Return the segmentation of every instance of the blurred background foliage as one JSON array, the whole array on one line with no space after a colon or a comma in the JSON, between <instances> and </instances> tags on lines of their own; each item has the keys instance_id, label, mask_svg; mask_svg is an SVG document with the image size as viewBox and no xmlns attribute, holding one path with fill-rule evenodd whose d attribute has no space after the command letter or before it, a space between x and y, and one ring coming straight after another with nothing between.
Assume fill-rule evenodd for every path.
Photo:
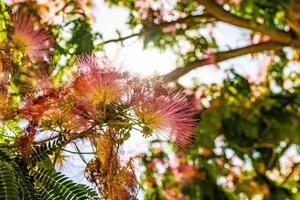
<instances>
[{"instance_id":1,"label":"blurred background foliage","mask_svg":"<svg viewBox=\"0 0 300 200\"><path fill-rule=\"evenodd\" d=\"M198 100L195 102L200 110L198 117L198 123L193 145L186 149L172 149L172 153L165 153L169 148L154 141L151 146L152 151L144 155L141 160L146 169L142 177L144 189L147 199L299 199L299 163L296 158L299 153L299 122L300 118L299 107L299 85L275 92L267 82L256 85L249 83L246 79L231 71L220 87L215 85L194 87L192 95L196 95ZM296 151L296 155L290 157L288 152L292 149ZM274 77L267 77L274 80Z\"/></svg>"}]
</instances>

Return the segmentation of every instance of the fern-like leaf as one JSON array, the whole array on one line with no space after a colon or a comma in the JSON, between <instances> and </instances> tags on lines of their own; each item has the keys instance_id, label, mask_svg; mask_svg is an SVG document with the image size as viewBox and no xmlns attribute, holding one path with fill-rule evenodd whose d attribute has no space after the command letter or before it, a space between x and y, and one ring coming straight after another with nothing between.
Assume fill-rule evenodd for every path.
<instances>
[{"instance_id":1,"label":"fern-like leaf","mask_svg":"<svg viewBox=\"0 0 300 200\"><path fill-rule=\"evenodd\" d=\"M9 156L7 152L3 149L1 149L0 152L0 162L8 164L8 165L10 169L9 169L14 175L15 182L17 185L19 193L19 196L21 200L36 200L37 198L36 199L34 188L29 176L27 166L22 160L15 156ZM1 194L1 189L0 192Z\"/></svg>"},{"instance_id":2,"label":"fern-like leaf","mask_svg":"<svg viewBox=\"0 0 300 200\"><path fill-rule=\"evenodd\" d=\"M46 190L49 194L49 198L45 198L45 200L51 200L53 199L52 195L54 195L54 197L58 197L58 195L61 199L68 200L94 200L98 199L96 192L94 191L90 188L84 185L80 184L78 184L70 180L69 179L69 178L62 174L54 170L48 169L39 169L38 171L33 173L34 176L36 181L39 185L41 189L45 191Z\"/></svg>"},{"instance_id":3,"label":"fern-like leaf","mask_svg":"<svg viewBox=\"0 0 300 200\"><path fill-rule=\"evenodd\" d=\"M0 160L0 199L3 200L19 200L19 195L18 188L15 177L13 167L8 163Z\"/></svg>"},{"instance_id":4,"label":"fern-like leaf","mask_svg":"<svg viewBox=\"0 0 300 200\"><path fill-rule=\"evenodd\" d=\"M60 196L56 195L47 189L42 186L40 186L36 189L39 194L39 200L60 200L61 198Z\"/></svg>"},{"instance_id":5,"label":"fern-like leaf","mask_svg":"<svg viewBox=\"0 0 300 200\"><path fill-rule=\"evenodd\" d=\"M21 200L37 200L36 192L34 189L33 181L32 177L29 176L29 172L28 171L27 166L23 161L19 159L15 159L12 163L13 166L15 170L15 174L17 183L19 187L20 195Z\"/></svg>"},{"instance_id":6,"label":"fern-like leaf","mask_svg":"<svg viewBox=\"0 0 300 200\"><path fill-rule=\"evenodd\" d=\"M65 137L61 137L56 140L49 142L43 144L34 148L31 157L31 162L34 163L42 161L50 155L57 149L67 144L67 141Z\"/></svg>"}]
</instances>

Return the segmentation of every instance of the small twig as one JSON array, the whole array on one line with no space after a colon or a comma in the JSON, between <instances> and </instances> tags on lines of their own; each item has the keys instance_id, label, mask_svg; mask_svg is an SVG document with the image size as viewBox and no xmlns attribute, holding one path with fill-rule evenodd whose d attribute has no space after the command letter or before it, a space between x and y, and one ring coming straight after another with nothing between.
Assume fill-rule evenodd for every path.
<instances>
[{"instance_id":1,"label":"small twig","mask_svg":"<svg viewBox=\"0 0 300 200\"><path fill-rule=\"evenodd\" d=\"M100 43L96 45L96 47L100 47L105 44L116 42L122 42L126 40L134 37L143 35L144 34L143 30L142 32L132 34L127 36L114 39L107 40Z\"/></svg>"},{"instance_id":2,"label":"small twig","mask_svg":"<svg viewBox=\"0 0 300 200\"><path fill-rule=\"evenodd\" d=\"M61 147L59 147L55 152L53 163L54 167L55 165L61 150Z\"/></svg>"},{"instance_id":3,"label":"small twig","mask_svg":"<svg viewBox=\"0 0 300 200\"><path fill-rule=\"evenodd\" d=\"M96 154L96 152L83 152L79 151L81 152L72 151L65 149L61 149L64 151L69 152L67 153L78 154Z\"/></svg>"},{"instance_id":4,"label":"small twig","mask_svg":"<svg viewBox=\"0 0 300 200\"><path fill-rule=\"evenodd\" d=\"M290 142L287 142L286 146L283 148L279 154L279 156L281 156L285 154L287 150L291 147L292 143L293 142L288 141Z\"/></svg>"},{"instance_id":5,"label":"small twig","mask_svg":"<svg viewBox=\"0 0 300 200\"><path fill-rule=\"evenodd\" d=\"M52 137L39 141L32 143L35 145L41 144L52 140L58 138L60 134L56 135Z\"/></svg>"},{"instance_id":6,"label":"small twig","mask_svg":"<svg viewBox=\"0 0 300 200\"><path fill-rule=\"evenodd\" d=\"M272 154L267 164L267 168L270 169L273 165L274 162L276 158L277 153L276 155L276 148L274 146L270 149L272 149Z\"/></svg>"}]
</instances>

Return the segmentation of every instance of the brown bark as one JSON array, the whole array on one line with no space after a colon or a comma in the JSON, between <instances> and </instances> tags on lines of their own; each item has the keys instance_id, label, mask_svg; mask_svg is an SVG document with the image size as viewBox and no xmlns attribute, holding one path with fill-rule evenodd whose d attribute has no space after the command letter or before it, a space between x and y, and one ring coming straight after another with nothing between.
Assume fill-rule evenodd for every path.
<instances>
[{"instance_id":1,"label":"brown bark","mask_svg":"<svg viewBox=\"0 0 300 200\"><path fill-rule=\"evenodd\" d=\"M220 62L243 55L256 53L264 51L275 50L281 49L285 46L284 45L279 43L273 42L264 42L266 43L261 43L254 45L244 47L232 50L219 52L214 54L213 58L197 60L193 62L191 62L182 67L176 69L167 74L163 75L161 78L166 82L173 81L177 79L186 74L192 70L197 68L203 66L210 64L214 64L210 61L213 60L215 64L216 63Z\"/></svg>"},{"instance_id":2,"label":"brown bark","mask_svg":"<svg viewBox=\"0 0 300 200\"><path fill-rule=\"evenodd\" d=\"M233 15L225 10L213 0L196 0L205 7L205 9L219 20L239 27L255 31L255 32L259 32L270 36L270 38L274 41L290 45L294 38L290 32L287 32L279 30L271 30L270 28L266 27L263 25L255 23L243 18ZM300 42L297 42L297 44L300 44Z\"/></svg>"}]
</instances>

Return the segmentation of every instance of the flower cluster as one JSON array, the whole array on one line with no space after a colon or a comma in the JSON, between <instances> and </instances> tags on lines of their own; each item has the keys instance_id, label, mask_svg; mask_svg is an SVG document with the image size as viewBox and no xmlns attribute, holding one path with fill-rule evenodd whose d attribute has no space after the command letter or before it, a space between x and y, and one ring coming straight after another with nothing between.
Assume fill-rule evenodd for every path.
<instances>
[{"instance_id":1,"label":"flower cluster","mask_svg":"<svg viewBox=\"0 0 300 200\"><path fill-rule=\"evenodd\" d=\"M148 81L144 80L139 80L135 77L131 77L129 72L123 71L114 67L106 60L97 60L96 55L82 55L77 58L77 64L79 67L79 73L72 83L71 90L75 106L79 112L92 119L103 120L111 120L108 118L119 118L125 120L129 119L134 124L142 127L146 136L154 131L164 134L170 132L172 137L180 147L186 145L190 142L193 132L193 124L194 126L192 107L183 94L179 92L172 92ZM111 116L112 113L117 116Z\"/></svg>"},{"instance_id":2,"label":"flower cluster","mask_svg":"<svg viewBox=\"0 0 300 200\"><path fill-rule=\"evenodd\" d=\"M129 137L133 129L139 130L145 137L157 133L174 141L179 147L183 147L191 143L193 136L193 129L194 125L192 104L188 101L183 93L164 87L162 82L158 80L144 80L117 67L106 58L99 59L93 54L86 54L77 56L76 61L77 70L73 77L58 85L53 80L45 65L51 61L51 47L55 44L48 31L38 24L33 16L24 14L14 13L12 17L12 32L5 45L8 50L0 51L0 120L5 121L15 119L21 119L27 122L21 135L17 136L13 145L28 162L31 158L32 146L42 142L36 140L37 136L42 137L45 132L54 134L54 138L63 137L70 142L74 142L80 138L88 139L96 150L94 158L87 164L86 173L89 180L96 184L102 197L113 199L133 199L137 193L137 182L131 161L121 165L119 157L119 148ZM15 63L14 57L20 58L18 61L19 71L27 75L22 80L24 84L24 93L19 93L17 98L10 93L15 70L10 70L9 57ZM45 140L52 140L52 137Z\"/></svg>"},{"instance_id":3,"label":"flower cluster","mask_svg":"<svg viewBox=\"0 0 300 200\"><path fill-rule=\"evenodd\" d=\"M117 149L127 138L133 128L139 126L143 135L150 135L156 132L163 135L169 134L178 146L182 147L190 143L193 135L193 125L194 127L193 114L190 104L183 95L182 93L171 91L149 81L132 78L129 73L116 68L106 60L98 60L95 55L82 55L77 58L77 64L79 68L77 76L66 86L56 89L50 86L47 80L43 79L41 85L47 85L41 89L43 90L42 95L29 99L22 110L23 116L29 120L37 122L42 129L60 131L68 138L72 138L77 133L88 131L89 135L96 147L96 158L89 163L87 167L87 172L89 179L95 183L103 196L107 196L113 199L129 199L136 194L137 189L135 176L130 163L122 166L119 163Z\"/></svg>"}]
</instances>

